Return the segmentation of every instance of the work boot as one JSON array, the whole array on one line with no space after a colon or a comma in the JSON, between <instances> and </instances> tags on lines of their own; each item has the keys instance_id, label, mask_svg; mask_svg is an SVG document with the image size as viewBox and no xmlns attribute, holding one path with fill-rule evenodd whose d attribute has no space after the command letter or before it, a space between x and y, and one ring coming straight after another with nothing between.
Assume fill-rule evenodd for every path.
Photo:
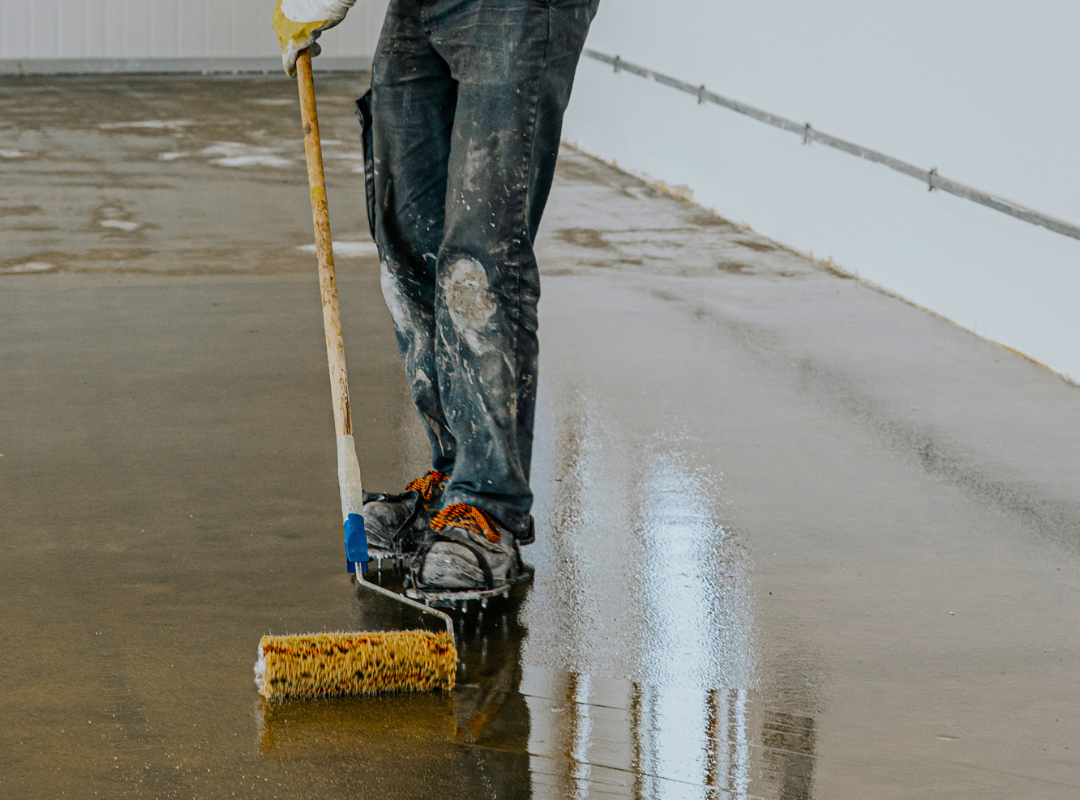
<instances>
[{"instance_id":1,"label":"work boot","mask_svg":"<svg viewBox=\"0 0 1080 800\"><path fill-rule=\"evenodd\" d=\"M408 484L400 494L377 493L373 494L365 493L363 511L368 542L369 552L374 555L400 555L415 551L433 516L439 508L441 497L449 476L431 469L426 475L417 478Z\"/></svg>"},{"instance_id":2,"label":"work boot","mask_svg":"<svg viewBox=\"0 0 1080 800\"><path fill-rule=\"evenodd\" d=\"M412 587L421 594L451 593L484 596L500 593L510 585L528 577L521 559L519 546L512 532L503 527L488 513L471 505L453 504L439 512L431 521L422 543L413 558L410 571Z\"/></svg>"}]
</instances>

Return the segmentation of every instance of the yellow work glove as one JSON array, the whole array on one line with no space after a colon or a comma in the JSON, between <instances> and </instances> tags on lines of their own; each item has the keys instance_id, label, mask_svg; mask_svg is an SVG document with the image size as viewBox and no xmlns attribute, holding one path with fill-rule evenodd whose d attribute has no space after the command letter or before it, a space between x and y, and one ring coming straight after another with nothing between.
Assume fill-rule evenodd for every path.
<instances>
[{"instance_id":1,"label":"yellow work glove","mask_svg":"<svg viewBox=\"0 0 1080 800\"><path fill-rule=\"evenodd\" d=\"M318 56L322 48L315 41L323 31L333 27L342 21L356 0L278 0L273 13L273 26L282 49L284 69L290 77L295 77L295 64L298 54L305 49L310 49L312 56Z\"/></svg>"}]
</instances>

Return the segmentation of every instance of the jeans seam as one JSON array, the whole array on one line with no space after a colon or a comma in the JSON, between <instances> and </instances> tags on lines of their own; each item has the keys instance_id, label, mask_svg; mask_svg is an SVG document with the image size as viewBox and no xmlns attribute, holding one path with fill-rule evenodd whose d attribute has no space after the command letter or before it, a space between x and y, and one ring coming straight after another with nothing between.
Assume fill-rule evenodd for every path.
<instances>
[{"instance_id":1,"label":"jeans seam","mask_svg":"<svg viewBox=\"0 0 1080 800\"><path fill-rule=\"evenodd\" d=\"M541 90L541 86L547 66L547 59L551 41L551 9L547 4L543 5L546 27L544 47L532 102L532 122L530 126L530 137L528 145L528 156L526 174L527 185L523 197L521 212L520 228L522 235L529 237L529 207L531 203L531 198L528 190L535 160L535 154Z\"/></svg>"},{"instance_id":2,"label":"jeans seam","mask_svg":"<svg viewBox=\"0 0 1080 800\"><path fill-rule=\"evenodd\" d=\"M530 235L531 188L539 121L539 107L543 81L548 63L548 54L551 44L551 8L545 3L543 7L546 27L545 33L544 50L537 75L534 96L532 100L533 117L531 126L525 177L526 185L521 206L520 233L527 241ZM522 316L523 299L521 295L522 276L520 267L515 276L516 315L514 337L515 381L520 373L522 332L523 321ZM516 435L519 422L520 411L515 402L514 429ZM519 461L519 468L524 466L520 463L521 457L515 436L515 455ZM515 385L515 400L517 392L520 387Z\"/></svg>"}]
</instances>

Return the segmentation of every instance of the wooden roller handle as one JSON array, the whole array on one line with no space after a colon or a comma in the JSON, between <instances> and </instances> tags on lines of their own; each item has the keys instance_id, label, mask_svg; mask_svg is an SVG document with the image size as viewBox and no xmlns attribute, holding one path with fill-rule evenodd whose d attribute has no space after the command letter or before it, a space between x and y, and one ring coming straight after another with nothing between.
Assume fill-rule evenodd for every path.
<instances>
[{"instance_id":1,"label":"wooden roller handle","mask_svg":"<svg viewBox=\"0 0 1080 800\"><path fill-rule=\"evenodd\" d=\"M331 383L336 436L353 435L347 376L343 345L329 215L310 52L304 49L299 55L296 63L303 131L318 263L324 327Z\"/></svg>"}]
</instances>

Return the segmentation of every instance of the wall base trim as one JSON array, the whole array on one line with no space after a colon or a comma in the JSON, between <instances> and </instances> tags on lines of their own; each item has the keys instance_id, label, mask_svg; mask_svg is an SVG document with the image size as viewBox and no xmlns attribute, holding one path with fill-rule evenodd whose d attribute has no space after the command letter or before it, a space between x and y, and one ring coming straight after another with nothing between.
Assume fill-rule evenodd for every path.
<instances>
[{"instance_id":1,"label":"wall base trim","mask_svg":"<svg viewBox=\"0 0 1080 800\"><path fill-rule=\"evenodd\" d=\"M193 58L89 58L67 59L0 59L0 76L25 75L125 74L194 73L209 74L264 74L286 77L279 57L230 58ZM346 57L322 56L312 60L316 72L357 72L371 70L372 56Z\"/></svg>"}]
</instances>

